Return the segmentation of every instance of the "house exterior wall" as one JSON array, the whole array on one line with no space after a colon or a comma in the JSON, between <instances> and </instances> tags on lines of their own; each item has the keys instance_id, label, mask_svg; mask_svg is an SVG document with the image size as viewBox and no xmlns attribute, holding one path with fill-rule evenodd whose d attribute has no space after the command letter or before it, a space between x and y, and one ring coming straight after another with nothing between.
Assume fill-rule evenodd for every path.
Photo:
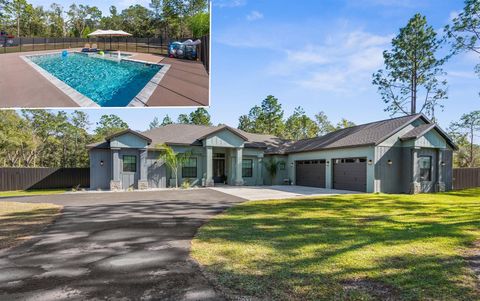
<instances>
[{"instance_id":1,"label":"house exterior wall","mask_svg":"<svg viewBox=\"0 0 480 301\"><path fill-rule=\"evenodd\" d=\"M224 147L233 148L243 147L245 141L241 138L238 136L227 130L223 130L223 131L218 132L213 135L206 138L203 142L204 146L220 147Z\"/></svg>"},{"instance_id":2,"label":"house exterior wall","mask_svg":"<svg viewBox=\"0 0 480 301\"><path fill-rule=\"evenodd\" d=\"M291 178L289 177L288 156L276 155L269 155L269 156L264 157L263 162L268 162L271 158L277 161L278 162L284 162L283 167L281 166L278 167L276 176L275 176L272 181L272 178L266 168L264 163L262 163L262 168L264 175L262 185L281 185L285 184L283 181L287 179L291 181Z\"/></svg>"},{"instance_id":3,"label":"house exterior wall","mask_svg":"<svg viewBox=\"0 0 480 301\"><path fill-rule=\"evenodd\" d=\"M159 158L159 152L153 151L149 151L147 155L147 176L149 188L167 188L166 176L166 172L167 168L165 162Z\"/></svg>"},{"instance_id":4,"label":"house exterior wall","mask_svg":"<svg viewBox=\"0 0 480 301\"><path fill-rule=\"evenodd\" d=\"M290 154L288 157L288 162L287 167L288 171L288 175L294 184L296 183L295 174L295 161L300 160L317 160L324 159L329 162L326 165L326 188L333 188L333 168L332 159L366 157L368 162L370 160L374 161L375 149L373 146L365 146L363 147L359 147L327 150ZM375 172L373 164L367 164L367 192L374 192L374 176Z\"/></svg>"},{"instance_id":5,"label":"house exterior wall","mask_svg":"<svg viewBox=\"0 0 480 301\"><path fill-rule=\"evenodd\" d=\"M110 147L115 148L136 148L140 149L148 147L147 146L147 141L136 135L130 133L126 133L126 134L113 138L110 142Z\"/></svg>"},{"instance_id":6,"label":"house exterior wall","mask_svg":"<svg viewBox=\"0 0 480 301\"><path fill-rule=\"evenodd\" d=\"M97 149L93 149L89 151L90 167L90 189L96 190L101 188L102 190L110 188L110 181L112 177L112 173L111 172L112 168L111 163L111 150ZM103 166L101 165L100 161L103 161Z\"/></svg>"},{"instance_id":7,"label":"house exterior wall","mask_svg":"<svg viewBox=\"0 0 480 301\"><path fill-rule=\"evenodd\" d=\"M409 188L408 184L404 184L409 182L409 172L404 169L410 165L408 160L404 160L404 155L403 148L397 147L379 146L381 147L375 147L375 158L374 162L375 169L374 192L393 193L407 193ZM388 164L390 160L391 164Z\"/></svg>"}]
</instances>

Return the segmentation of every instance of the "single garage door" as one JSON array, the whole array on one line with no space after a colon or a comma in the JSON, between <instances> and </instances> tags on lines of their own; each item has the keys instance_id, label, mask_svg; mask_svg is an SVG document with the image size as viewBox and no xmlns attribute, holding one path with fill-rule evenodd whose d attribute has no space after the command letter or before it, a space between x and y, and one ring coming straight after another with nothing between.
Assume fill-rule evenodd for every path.
<instances>
[{"instance_id":1,"label":"single garage door","mask_svg":"<svg viewBox=\"0 0 480 301\"><path fill-rule=\"evenodd\" d=\"M366 180L367 174L366 170L367 162L366 158L342 158L340 159L333 159L333 188L343 190L357 191L366 192Z\"/></svg>"},{"instance_id":2,"label":"single garage door","mask_svg":"<svg viewBox=\"0 0 480 301\"><path fill-rule=\"evenodd\" d=\"M303 186L316 187L325 188L325 160L304 160L302 161L296 161L296 185Z\"/></svg>"}]
</instances>

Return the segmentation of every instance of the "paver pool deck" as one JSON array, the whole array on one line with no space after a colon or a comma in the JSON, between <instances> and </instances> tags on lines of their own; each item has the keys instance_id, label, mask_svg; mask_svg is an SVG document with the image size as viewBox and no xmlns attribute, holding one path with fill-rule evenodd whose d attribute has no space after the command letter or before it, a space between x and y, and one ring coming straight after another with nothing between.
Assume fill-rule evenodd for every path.
<instances>
[{"instance_id":1,"label":"paver pool deck","mask_svg":"<svg viewBox=\"0 0 480 301\"><path fill-rule=\"evenodd\" d=\"M225 299L207 280L199 270L198 266L189 258L190 241L200 226L213 216L232 206L246 200L208 189L105 193L84 193L8 198L1 201L34 202L48 202L64 206L62 216L42 232L21 246L0 251L0 300L221 300Z\"/></svg>"},{"instance_id":2,"label":"paver pool deck","mask_svg":"<svg viewBox=\"0 0 480 301\"><path fill-rule=\"evenodd\" d=\"M57 52L62 50L41 51L0 54L0 108L27 108L64 107L78 107L78 104L25 62L21 57L27 55ZM169 64L170 68L160 82L147 102L145 106L208 106L209 96L209 76L201 62L174 59L159 55L152 54L127 52L133 54L131 59L156 63ZM67 49L71 51L78 51L81 49Z\"/></svg>"}]
</instances>

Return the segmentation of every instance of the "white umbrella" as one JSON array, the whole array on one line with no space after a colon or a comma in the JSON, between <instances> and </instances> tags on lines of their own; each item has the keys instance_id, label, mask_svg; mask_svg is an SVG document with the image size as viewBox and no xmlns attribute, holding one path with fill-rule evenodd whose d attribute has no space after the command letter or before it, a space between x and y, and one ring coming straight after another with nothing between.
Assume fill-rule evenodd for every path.
<instances>
[{"instance_id":1,"label":"white umbrella","mask_svg":"<svg viewBox=\"0 0 480 301\"><path fill-rule=\"evenodd\" d=\"M121 37L132 36L132 34L126 32L121 30L97 30L89 34L88 35L88 36L99 37L110 37L110 49L111 47L111 37Z\"/></svg>"}]
</instances>

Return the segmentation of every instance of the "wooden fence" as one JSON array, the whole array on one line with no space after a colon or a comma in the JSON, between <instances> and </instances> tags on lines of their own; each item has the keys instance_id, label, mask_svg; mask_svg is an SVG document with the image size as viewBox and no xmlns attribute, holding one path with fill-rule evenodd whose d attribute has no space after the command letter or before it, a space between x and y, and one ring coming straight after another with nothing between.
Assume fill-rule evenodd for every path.
<instances>
[{"instance_id":1,"label":"wooden fence","mask_svg":"<svg viewBox=\"0 0 480 301\"><path fill-rule=\"evenodd\" d=\"M480 187L480 168L454 168L453 171L453 189L463 189L476 187Z\"/></svg>"},{"instance_id":2,"label":"wooden fence","mask_svg":"<svg viewBox=\"0 0 480 301\"><path fill-rule=\"evenodd\" d=\"M90 168L0 168L0 191L2 191L36 189L48 189L82 187L89 187L90 183Z\"/></svg>"}]
</instances>

